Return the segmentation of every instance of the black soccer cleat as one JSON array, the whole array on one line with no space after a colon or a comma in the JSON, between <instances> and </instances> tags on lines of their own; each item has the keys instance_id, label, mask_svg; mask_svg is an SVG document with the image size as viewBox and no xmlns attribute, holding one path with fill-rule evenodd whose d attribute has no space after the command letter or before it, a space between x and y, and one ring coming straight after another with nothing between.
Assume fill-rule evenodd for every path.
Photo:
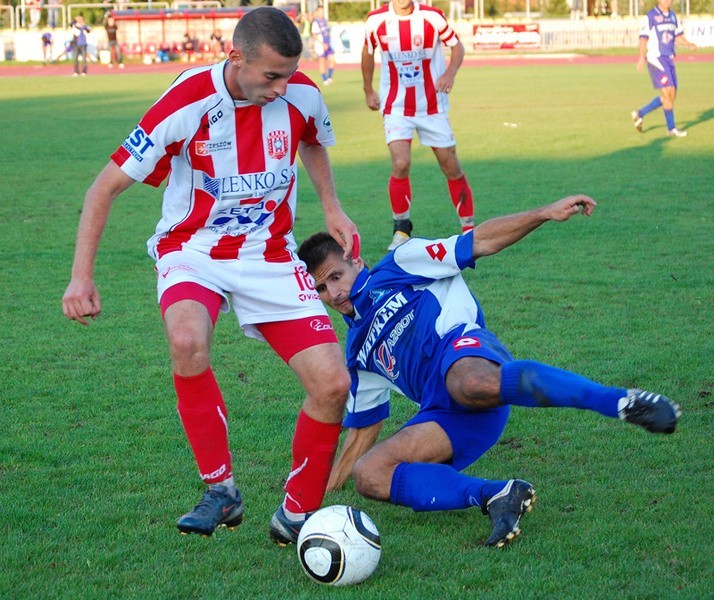
<instances>
[{"instance_id":1,"label":"black soccer cleat","mask_svg":"<svg viewBox=\"0 0 714 600\"><path fill-rule=\"evenodd\" d=\"M519 526L520 519L525 512L530 512L536 499L536 494L532 485L525 481L516 479L508 480L505 487L488 501L483 512L490 517L493 528L490 537L486 540L485 545L501 548L510 542L521 533Z\"/></svg>"},{"instance_id":2,"label":"black soccer cleat","mask_svg":"<svg viewBox=\"0 0 714 600\"><path fill-rule=\"evenodd\" d=\"M301 529L303 525L311 513L309 513L305 519L297 521L293 521L288 518L285 513L282 504L272 516L269 528L269 534L272 541L279 546L284 547L292 543L296 543Z\"/></svg>"},{"instance_id":3,"label":"black soccer cleat","mask_svg":"<svg viewBox=\"0 0 714 600\"><path fill-rule=\"evenodd\" d=\"M182 534L189 534L194 533L209 537L217 527L222 526L233 529L242 523L243 516L243 504L240 492L236 489L236 497L232 496L225 486L214 486L209 489L192 511L179 518L176 525Z\"/></svg>"},{"instance_id":4,"label":"black soccer cleat","mask_svg":"<svg viewBox=\"0 0 714 600\"><path fill-rule=\"evenodd\" d=\"M621 419L633 424L638 425L653 433L664 433L668 434L674 432L681 413L678 405L662 395L637 389L629 389L625 398L620 399L618 406L618 414Z\"/></svg>"}]
</instances>

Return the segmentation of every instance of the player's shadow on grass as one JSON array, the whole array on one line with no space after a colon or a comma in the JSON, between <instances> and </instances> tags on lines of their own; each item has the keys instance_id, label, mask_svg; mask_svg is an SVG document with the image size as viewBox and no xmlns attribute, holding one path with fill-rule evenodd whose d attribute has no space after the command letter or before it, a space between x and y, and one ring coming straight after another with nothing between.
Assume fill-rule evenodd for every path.
<instances>
[{"instance_id":1,"label":"player's shadow on grass","mask_svg":"<svg viewBox=\"0 0 714 600\"><path fill-rule=\"evenodd\" d=\"M703 123L714 119L714 108L702 112L699 116L694 119L687 122L683 127L686 131L687 130L691 129Z\"/></svg>"}]
</instances>

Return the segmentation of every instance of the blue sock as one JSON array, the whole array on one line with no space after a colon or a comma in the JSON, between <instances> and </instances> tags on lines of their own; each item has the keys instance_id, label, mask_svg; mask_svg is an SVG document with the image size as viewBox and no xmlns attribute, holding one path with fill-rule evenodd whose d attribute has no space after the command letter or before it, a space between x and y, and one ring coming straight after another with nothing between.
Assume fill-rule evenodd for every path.
<instances>
[{"instance_id":1,"label":"blue sock","mask_svg":"<svg viewBox=\"0 0 714 600\"><path fill-rule=\"evenodd\" d=\"M327 77L330 79L332 78L334 70L331 68L329 68L327 73Z\"/></svg>"},{"instance_id":2,"label":"blue sock","mask_svg":"<svg viewBox=\"0 0 714 600\"><path fill-rule=\"evenodd\" d=\"M668 130L670 130L670 131L675 128L675 120L673 112L673 110L666 110L665 108L664 113L666 122Z\"/></svg>"},{"instance_id":3,"label":"blue sock","mask_svg":"<svg viewBox=\"0 0 714 600\"><path fill-rule=\"evenodd\" d=\"M654 99L648 104L637 111L640 117L644 117L644 116L662 106L661 96L660 98L659 96Z\"/></svg>"},{"instance_id":4,"label":"blue sock","mask_svg":"<svg viewBox=\"0 0 714 600\"><path fill-rule=\"evenodd\" d=\"M618 417L618 400L628 394L624 388L607 387L576 374L534 361L515 361L503 365L501 372L501 401L506 404L529 407L568 407L591 410L613 418Z\"/></svg>"},{"instance_id":5,"label":"blue sock","mask_svg":"<svg viewBox=\"0 0 714 600\"><path fill-rule=\"evenodd\" d=\"M483 507L486 502L506 485L508 481L498 481L481 479L468 476L457 471L449 465L434 463L400 463L394 472L390 492L390 501L394 504L411 507L414 511L435 511L464 509L476 506Z\"/></svg>"}]
</instances>

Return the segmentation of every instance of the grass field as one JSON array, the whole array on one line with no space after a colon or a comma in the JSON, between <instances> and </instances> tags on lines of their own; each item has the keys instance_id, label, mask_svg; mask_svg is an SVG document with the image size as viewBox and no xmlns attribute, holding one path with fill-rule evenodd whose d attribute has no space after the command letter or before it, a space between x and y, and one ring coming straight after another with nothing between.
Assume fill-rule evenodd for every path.
<instances>
[{"instance_id":1,"label":"grass field","mask_svg":"<svg viewBox=\"0 0 714 600\"><path fill-rule=\"evenodd\" d=\"M705 598L714 590L712 448L714 280L714 63L680 65L677 123L691 134L685 139L668 139L661 112L646 118L644 135L634 131L628 113L654 96L647 77L628 65L491 67L462 69L453 94L451 118L462 162L477 196L477 219L526 209L576 191L590 194L600 203L594 216L545 226L518 245L480 263L467 277L483 304L490 326L519 358L531 358L576 371L605 383L661 391L680 402L684 415L675 436L653 436L637 428L579 411L514 409L502 441L468 472L485 477L529 479L539 492L537 508L523 520L523 538L503 552L483 548L490 524L477 510L427 514L361 499L351 486L326 498L326 504L347 503L366 510L379 526L385 548L376 576L355 589L322 588L303 576L293 549L280 550L268 541L266 524L282 497L281 482L289 469L291 431L303 396L290 371L265 346L240 336L232 313L218 321L213 360L230 411L236 475L247 504L245 522L237 532L220 531L210 539L179 536L173 522L196 502L203 490L176 413L167 351L155 298L153 266L144 248L160 214L160 192L137 184L116 203L100 251L96 276L103 299L103 314L87 329L64 319L60 299L68 281L77 221L85 189L144 111L174 78L170 74L24 78L1 81L0 246L3 258L0 375L4 390L0 413L0 598L643 598ZM386 187L390 168L379 117L364 108L358 71L339 71L334 85L324 90L339 141L331 154L340 198L361 231L366 261L379 259L392 233ZM415 143L413 181L415 234L434 237L455 233L458 224L431 151ZM299 241L323 225L317 198L303 173L297 237ZM414 409L398 398L387 431L392 432Z\"/></svg>"}]
</instances>

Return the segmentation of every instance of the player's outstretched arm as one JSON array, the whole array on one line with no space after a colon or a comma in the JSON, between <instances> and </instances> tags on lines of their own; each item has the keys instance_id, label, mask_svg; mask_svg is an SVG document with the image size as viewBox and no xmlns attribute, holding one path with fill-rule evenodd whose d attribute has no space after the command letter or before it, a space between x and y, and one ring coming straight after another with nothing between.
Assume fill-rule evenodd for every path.
<instances>
[{"instance_id":1,"label":"player's outstretched arm","mask_svg":"<svg viewBox=\"0 0 714 600\"><path fill-rule=\"evenodd\" d=\"M357 460L369 450L375 443L382 429L383 421L371 425L360 429L349 428L338 457L335 462L331 472L327 487L328 492L334 490L341 489L351 476L353 467Z\"/></svg>"},{"instance_id":2,"label":"player's outstretched arm","mask_svg":"<svg viewBox=\"0 0 714 600\"><path fill-rule=\"evenodd\" d=\"M86 194L77 234L71 280L63 297L63 312L66 317L79 322L84 325L88 325L87 317L94 318L101 312L101 299L93 279L95 259L101 237L106 225L112 204L119 194L133 184L134 180L125 174L114 162L110 161L98 176Z\"/></svg>"},{"instance_id":3,"label":"player's outstretched arm","mask_svg":"<svg viewBox=\"0 0 714 600\"><path fill-rule=\"evenodd\" d=\"M488 220L475 227L474 232L473 254L475 258L492 255L517 242L541 225L549 221L565 221L578 212L590 217L597 203L588 196L579 194L563 198L551 204L527 211Z\"/></svg>"}]
</instances>

